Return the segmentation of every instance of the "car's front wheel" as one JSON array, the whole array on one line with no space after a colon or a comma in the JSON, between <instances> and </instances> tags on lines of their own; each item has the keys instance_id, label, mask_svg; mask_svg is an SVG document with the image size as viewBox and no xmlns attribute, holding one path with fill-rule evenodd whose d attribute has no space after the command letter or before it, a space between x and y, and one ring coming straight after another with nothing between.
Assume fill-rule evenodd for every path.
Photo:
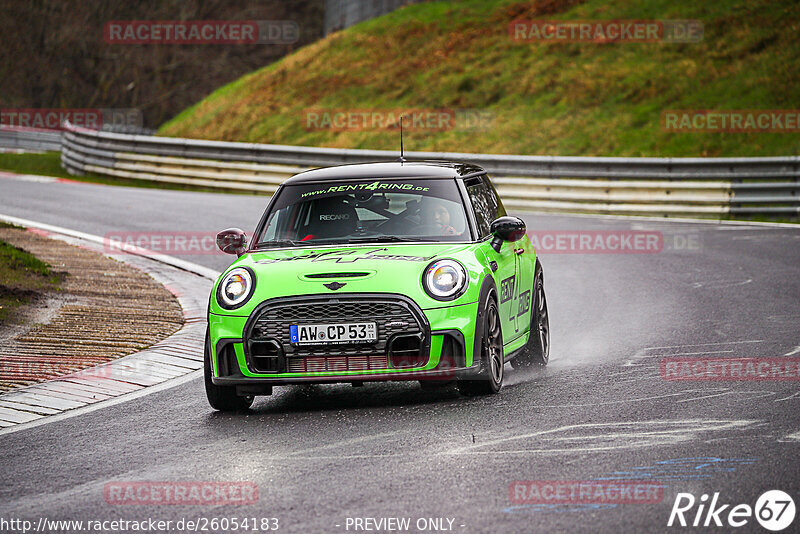
<instances>
[{"instance_id":1,"label":"car's front wheel","mask_svg":"<svg viewBox=\"0 0 800 534\"><path fill-rule=\"evenodd\" d=\"M458 380L458 388L462 394L471 396L498 393L502 387L504 374L504 359L502 333L499 312L495 297L491 294L484 305L483 321L478 321L479 327L476 331L476 336L480 331L481 339L480 348L481 365L482 369L477 376L462 379Z\"/></svg>"},{"instance_id":2,"label":"car's front wheel","mask_svg":"<svg viewBox=\"0 0 800 534\"><path fill-rule=\"evenodd\" d=\"M216 410L229 412L242 411L248 409L252 404L254 400L254 396L238 396L236 392L236 388L232 386L219 386L212 383L210 339L207 332L205 343L204 366L204 378L206 395L210 405Z\"/></svg>"}]
</instances>

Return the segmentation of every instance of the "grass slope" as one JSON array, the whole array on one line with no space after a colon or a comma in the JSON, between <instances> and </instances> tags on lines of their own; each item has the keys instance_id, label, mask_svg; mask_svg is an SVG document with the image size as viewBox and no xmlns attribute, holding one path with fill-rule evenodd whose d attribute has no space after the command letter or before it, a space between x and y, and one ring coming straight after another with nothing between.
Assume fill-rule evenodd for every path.
<instances>
[{"instance_id":1,"label":"grass slope","mask_svg":"<svg viewBox=\"0 0 800 534\"><path fill-rule=\"evenodd\" d=\"M0 240L0 324L12 319L15 309L27 303L35 297L45 292L57 289L63 276L52 272L50 266L29 253L4 241ZM8 227L11 226L0 222L0 227Z\"/></svg>"},{"instance_id":2,"label":"grass slope","mask_svg":"<svg viewBox=\"0 0 800 534\"><path fill-rule=\"evenodd\" d=\"M408 132L406 149L558 155L691 156L747 156L800 154L800 133L668 133L661 128L661 111L681 109L800 109L800 5L794 0L621 0L539 0L532 2L466 0L457 2L439 1L409 6L331 36L225 86L163 125L160 135L224 140L318 146L394 149L398 146L396 131L310 131L305 127L305 109L353 110L417 108L472 109L490 113L494 120L489 128ZM648 43L562 43L514 42L508 35L508 24L517 18L579 20L637 19L700 19L706 31L702 42L690 44Z\"/></svg>"}]
</instances>

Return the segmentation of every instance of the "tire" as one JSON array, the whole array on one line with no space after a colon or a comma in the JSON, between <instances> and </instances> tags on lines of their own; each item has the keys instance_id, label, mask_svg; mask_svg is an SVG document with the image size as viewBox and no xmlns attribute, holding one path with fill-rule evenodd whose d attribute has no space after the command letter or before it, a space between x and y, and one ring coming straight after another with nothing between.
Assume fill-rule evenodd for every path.
<instances>
[{"instance_id":1,"label":"tire","mask_svg":"<svg viewBox=\"0 0 800 534\"><path fill-rule=\"evenodd\" d=\"M481 370L477 376L458 380L458 388L461 394L469 396L485 395L498 393L503 386L504 366L504 359L502 333L499 311L494 295L490 294L484 305L483 321L479 321L479 328L476 328L476 333L481 332L481 342L480 346Z\"/></svg>"},{"instance_id":2,"label":"tire","mask_svg":"<svg viewBox=\"0 0 800 534\"><path fill-rule=\"evenodd\" d=\"M544 278L541 266L537 259L536 272L533 290L533 299L531 315L530 336L524 351L511 361L512 367L516 369L537 366L541 367L547 365L549 358L550 345L549 326L549 319L544 284Z\"/></svg>"},{"instance_id":3,"label":"tire","mask_svg":"<svg viewBox=\"0 0 800 534\"><path fill-rule=\"evenodd\" d=\"M218 386L214 384L211 379L211 356L209 335L207 331L205 343L204 360L204 379L206 395L209 403L215 410L226 412L235 412L247 410L251 406L254 401L254 396L248 396L245 397L236 395L236 388L232 386Z\"/></svg>"}]
</instances>

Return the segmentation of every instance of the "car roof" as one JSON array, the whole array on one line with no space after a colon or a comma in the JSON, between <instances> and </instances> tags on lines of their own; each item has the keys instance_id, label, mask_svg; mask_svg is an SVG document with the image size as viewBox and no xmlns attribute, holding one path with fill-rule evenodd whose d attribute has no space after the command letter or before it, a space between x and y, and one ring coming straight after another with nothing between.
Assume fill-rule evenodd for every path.
<instances>
[{"instance_id":1,"label":"car roof","mask_svg":"<svg viewBox=\"0 0 800 534\"><path fill-rule=\"evenodd\" d=\"M486 172L480 167L474 164L445 161L409 161L397 162L385 162L349 164L310 170L300 173L290 178L283 184L292 185L308 183L370 179L391 179L395 178L412 179L452 179Z\"/></svg>"}]
</instances>

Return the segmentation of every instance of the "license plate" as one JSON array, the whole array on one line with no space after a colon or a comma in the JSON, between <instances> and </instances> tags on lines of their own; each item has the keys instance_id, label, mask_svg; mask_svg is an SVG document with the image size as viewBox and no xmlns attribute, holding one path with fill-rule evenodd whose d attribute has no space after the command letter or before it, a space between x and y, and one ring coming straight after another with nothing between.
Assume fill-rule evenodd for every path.
<instances>
[{"instance_id":1,"label":"license plate","mask_svg":"<svg viewBox=\"0 0 800 534\"><path fill-rule=\"evenodd\" d=\"M298 345L341 344L374 342L377 338L377 332L376 323L350 323L307 325L290 325L290 332L291 343Z\"/></svg>"}]
</instances>

